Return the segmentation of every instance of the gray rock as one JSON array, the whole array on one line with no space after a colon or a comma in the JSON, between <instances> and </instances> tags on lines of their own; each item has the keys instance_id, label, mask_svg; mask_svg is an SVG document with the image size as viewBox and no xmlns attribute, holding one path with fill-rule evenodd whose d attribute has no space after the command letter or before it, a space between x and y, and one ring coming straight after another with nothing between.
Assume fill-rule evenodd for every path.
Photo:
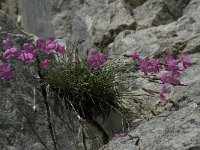
<instances>
[{"instance_id":1,"label":"gray rock","mask_svg":"<svg viewBox=\"0 0 200 150\"><path fill-rule=\"evenodd\" d=\"M115 39L112 50L114 55L119 55L124 53L130 51L134 50L138 52L143 56L147 56L151 57L156 53L158 53L162 51L171 44L175 41L184 40L185 38L183 37L191 38L196 34L198 34L199 22L195 22L193 18L185 16L184 16L177 21L166 25L162 25L158 27L154 27L137 31L136 32L127 30L120 33Z\"/></svg>"},{"instance_id":2,"label":"gray rock","mask_svg":"<svg viewBox=\"0 0 200 150\"><path fill-rule=\"evenodd\" d=\"M184 87L175 87L174 92L171 96L168 102L162 103L158 103L158 97L144 97L143 99L131 97L127 103L133 109L135 109L135 114L142 115L136 119L135 117L131 124L131 132L127 134L124 138L118 139L117 143L115 138L107 145L101 149L122 149L133 150L130 147L134 145L134 149L151 149L156 150L165 149L170 150L175 149L179 150L198 149L200 148L199 137L200 139L199 119L198 115L200 110L199 102L199 93L200 89L199 86L200 82L199 77L199 66L200 62L199 59L200 55L199 50L200 26L197 12L199 11L198 2L194 0L191 0L183 10L182 9L183 16L176 21L165 25L161 25L157 27L150 27L136 31L127 30L122 32L116 37L112 47L113 51L112 53L116 55L120 55L125 53L129 53L134 50L138 52L144 57L155 57L153 58L161 57L169 52L178 51L189 52L191 61L194 65L192 67L183 72L181 81L188 86ZM152 83L142 79L137 79L134 83L140 87L155 91L159 91L160 87L158 84ZM135 88L134 93L145 92ZM137 109L138 102L142 103L140 109ZM129 143L122 141L126 141L129 139ZM170 103L171 99L174 103ZM130 86L133 84L131 81Z\"/></svg>"},{"instance_id":3,"label":"gray rock","mask_svg":"<svg viewBox=\"0 0 200 150\"><path fill-rule=\"evenodd\" d=\"M28 32L36 35L39 36L45 37L54 36L54 32L52 22L52 5L53 5L52 1L46 0L41 0L43 1L37 0L30 1L24 0L19 0L19 8L21 13L22 19L22 27Z\"/></svg>"},{"instance_id":4,"label":"gray rock","mask_svg":"<svg viewBox=\"0 0 200 150\"><path fill-rule=\"evenodd\" d=\"M4 1L0 1L0 9L6 12L6 14L9 14L9 17L10 15L12 19L19 24L20 22L20 18L19 11L20 11L19 9L18 0L2 0Z\"/></svg>"},{"instance_id":5,"label":"gray rock","mask_svg":"<svg viewBox=\"0 0 200 150\"><path fill-rule=\"evenodd\" d=\"M57 1L38 1L20 0L19 4L21 9L22 22L22 26L25 30L38 36L55 36L60 39L70 40L70 41L82 39L86 40L88 46L86 47L91 47L95 42L97 46L107 45L113 41L115 36L120 32L127 29L136 29L136 23L132 16L130 15L128 7L134 5L134 3L127 1L123 2L122 0L112 1L101 1L95 2L91 0L83 1L65 1L61 0ZM145 1L143 0L134 6L139 5ZM37 24L37 26L34 25Z\"/></svg>"},{"instance_id":6,"label":"gray rock","mask_svg":"<svg viewBox=\"0 0 200 150\"><path fill-rule=\"evenodd\" d=\"M181 51L189 53L193 66L184 72L181 81L188 85L185 87L177 87L173 88L176 92L169 97L169 101L162 103L158 103L159 99L158 95L150 96L143 96L135 97L131 96L124 98L125 106L131 110L131 113L127 114L130 125L130 132L123 138L117 139L115 138L101 149L125 149L129 150L140 149L153 149L157 150L164 149L191 150L200 148L199 110L200 76L199 78L200 71L199 67L200 63L200 47L199 43L200 37L200 0L142 0L138 1L120 0L101 0L97 1L89 0L74 0L76 1L62 0L41 1L33 0L21 0L20 4L23 20L22 24L26 30L40 36L55 36L60 39L69 40L87 39L82 48L89 48L93 45L100 46L108 46L113 57L119 57L124 61L128 61L120 56L125 53L129 53L134 50L140 53L143 57L156 58L162 58L169 52L177 52ZM90 124L86 124L80 125L75 114L68 112L63 112L62 104L56 104L57 99L53 98L49 98L50 109L52 116L52 122L60 149L98 149L103 143L103 134ZM5 110L7 117L0 116L8 125L0 125L0 145L0 149L24 149L20 145L30 145L29 149L39 149L44 147L43 142L39 141L35 134L29 132L26 121L18 122L16 120L24 117L17 113L20 111L10 102L1 104L0 111L1 116ZM31 108L31 89L33 84L26 84L20 78L18 85L25 84L17 91L20 96L16 96L13 89L18 87L13 83L4 83L0 85L4 87L0 89L1 95L4 102L5 100L5 90L15 98L20 106ZM38 135L50 149L53 147L51 135L48 129L48 122L44 119L36 120L44 117L45 111L45 106L42 100L38 104L41 108L37 117L27 112L28 115L35 119L36 128L31 127L31 131L39 131ZM141 78L133 78L133 81L129 81L123 86L131 92L139 94L148 94L143 89L158 91L162 87L158 84L150 82ZM117 132L122 132L120 121L120 117L111 114L109 118L104 122L102 118L95 119L108 132L110 139ZM5 35L9 31L22 34L20 30L15 28L9 20L7 24L2 22L3 26L10 24L8 28L1 28ZM25 131L22 133L15 134L18 128L22 123L25 127ZM27 40L26 37L20 36L19 41ZM31 143L31 139L37 139L36 142ZM42 95L38 95L38 99L43 99ZM137 73L134 75L141 75L141 73ZM24 109L25 113L29 109ZM10 85L11 87L4 88ZM23 76L19 74L18 77Z\"/></svg>"},{"instance_id":7,"label":"gray rock","mask_svg":"<svg viewBox=\"0 0 200 150\"><path fill-rule=\"evenodd\" d=\"M22 33L22 31L17 27L16 26L14 22L13 23L12 19L8 18L7 15L5 15L1 10L0 12L0 20L1 24L0 28L0 32L3 32L14 33L12 34L17 33Z\"/></svg>"},{"instance_id":8,"label":"gray rock","mask_svg":"<svg viewBox=\"0 0 200 150\"><path fill-rule=\"evenodd\" d=\"M97 3L92 1L86 1L86 2L82 9L81 9L76 13L84 23L88 29L85 31L89 31L93 44L94 43L101 46L101 44L107 44L111 43L116 35L120 32L126 29L130 29L134 30L136 27L136 23L125 7L121 0L116 0L118 1L111 1L113 2L107 1L102 1ZM72 34L78 32L75 30L73 30ZM81 36L81 35L82 34L78 35Z\"/></svg>"},{"instance_id":9,"label":"gray rock","mask_svg":"<svg viewBox=\"0 0 200 150\"><path fill-rule=\"evenodd\" d=\"M23 64L14 60L10 62L15 69L15 76L13 80L9 82L7 81L1 80L0 89L0 102L1 100L0 109L0 129L1 137L5 142L0 142L0 149L22 149L28 149L38 142L42 145L41 149L51 149L52 147L48 141L51 141L50 132L49 134L48 126L45 115L46 114L45 107L43 102L43 97L39 89L39 82L36 75L37 75L36 68L32 65L25 65L21 67ZM24 34L20 29L16 27L12 21L7 16L0 12L0 23L1 29L0 33L1 37L1 42L4 38L9 37L14 40L19 47L21 47L23 43L32 40L29 36ZM36 89L36 96L39 112L35 114L32 110L33 102L33 89L34 85ZM1 48L1 57L2 55L2 46ZM1 59L2 62L2 56Z\"/></svg>"},{"instance_id":10,"label":"gray rock","mask_svg":"<svg viewBox=\"0 0 200 150\"><path fill-rule=\"evenodd\" d=\"M109 126L105 126L110 122L102 123L103 121L100 117L97 121L104 127L101 131L94 123L80 122L77 115L72 111L66 109L60 99L48 93L48 89L43 89L40 85L40 80L38 77L38 68L32 64L25 64L16 60L12 60L11 64L15 69L15 75L12 81L0 80L0 121L0 149L5 150L13 149L20 150L24 150L28 149L32 150L55 149L68 149L73 150L80 149L96 149L101 147L105 141L102 131L106 132L109 128L108 138L112 137L116 130L121 130L122 124L118 125L122 120L116 121L117 127ZM25 42L30 42L34 39L30 35L26 34L17 27L14 24L7 16L0 12L0 41L8 37L15 41L15 42L20 49ZM2 58L3 49L1 46L0 57L1 62L5 61ZM36 107L36 112L31 108L35 105ZM34 87L35 89L35 95L34 92ZM35 103L34 100L34 95L35 97Z\"/></svg>"},{"instance_id":11,"label":"gray rock","mask_svg":"<svg viewBox=\"0 0 200 150\"><path fill-rule=\"evenodd\" d=\"M180 110L172 112L168 112L169 114L160 115L141 125L131 132L126 136L120 139L115 139L102 149L103 150L111 150L118 149L120 150L124 149L128 150L139 149L151 150L149 149L158 150L186 150L191 149L196 147L198 150L200 143L200 131L199 126L200 122L199 115L200 109L199 102L197 103L191 102L193 103L188 103L186 107L180 109Z\"/></svg>"},{"instance_id":12,"label":"gray rock","mask_svg":"<svg viewBox=\"0 0 200 150\"><path fill-rule=\"evenodd\" d=\"M137 30L142 29L149 27L162 25L170 23L176 20L182 16L182 12L184 8L185 7L186 7L189 1L190 0L180 0L176 1L172 0L152 0L146 2L142 5L133 10L133 16L137 23L138 24L137 29Z\"/></svg>"}]
</instances>

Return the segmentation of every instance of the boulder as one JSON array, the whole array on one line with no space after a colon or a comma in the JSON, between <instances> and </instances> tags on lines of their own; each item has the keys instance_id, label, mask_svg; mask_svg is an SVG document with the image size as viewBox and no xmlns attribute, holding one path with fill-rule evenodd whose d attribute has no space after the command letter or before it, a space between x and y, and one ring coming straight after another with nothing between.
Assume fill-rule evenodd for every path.
<instances>
[{"instance_id":1,"label":"boulder","mask_svg":"<svg viewBox=\"0 0 200 150\"><path fill-rule=\"evenodd\" d=\"M106 145L101 148L102 150L123 149L131 150L146 149L189 150L200 149L199 109L200 105L199 97L200 73L199 65L200 49L200 14L200 0L142 0L138 1L120 0L101 0L97 1L89 0L77 0L73 1L63 0L40 1L36 0L21 0L20 4L22 19L22 25L26 31L36 34L38 36L55 36L59 39L74 41L81 39L87 40L83 44L83 50L95 46L105 49L110 49L108 53L115 57L121 58L122 62L128 59L121 56L124 54L129 54L134 50L141 54L142 57L155 58L163 58L168 53L177 53L177 58L179 53L184 52L190 54L190 58L193 65L192 67L183 72L181 81L188 86L184 87L174 87L166 102L160 103L158 94L149 95L148 91L158 92L162 86L140 77L135 78L126 82L123 88L140 95L139 97L129 96L123 99L126 106L131 112L127 115L129 122L129 131L125 133L125 137L119 138L114 138ZM64 111L62 104L56 103L56 99L51 96L49 104L52 123L55 130L56 138L60 149L97 149L103 145L103 134L92 125L87 123L83 124L79 123L74 113ZM19 143L13 135L16 133L15 126L27 123L16 121L16 114L9 110L19 111L11 101L2 104L0 111L0 118L7 121L9 125L0 125L0 139L0 143L4 149L5 145L7 149L20 149L20 142L27 145L35 136L36 142L30 146L36 149L44 148L44 144L51 150L53 143L47 120L38 118L44 118L46 107L42 100L44 98L42 94L38 94L41 104L37 101L41 111L41 116L35 117L37 126L33 133L28 132L31 136L27 136L27 132L19 133L24 136L19 136ZM27 89L33 87L30 80L28 85L24 83L24 79L16 80L16 82L8 83L4 82L0 84L2 93L6 93L5 90L16 89L16 86L6 87L7 84L27 85L24 95L20 87L16 93L22 93L19 99L12 91L11 96L19 102L19 106L23 104L30 109L32 93ZM115 133L123 132L120 122L120 117L111 114L109 119L96 118L96 120L108 134L110 139ZM26 35L10 21L1 21L2 26L11 25L5 28L1 28L4 35L15 36L9 32L20 34L19 42ZM18 124L14 124L11 129L3 129L10 126L13 122ZM7 113L7 117L2 116L4 109ZM41 92L38 86L37 94ZM21 137L28 137L26 141ZM140 72L134 75L141 76ZM13 108L6 109L7 105ZM2 102L6 101L4 95ZM44 140L41 142L37 137ZM18 77L23 77L19 73ZM34 133L39 133L38 137ZM24 42L28 39L25 37ZM14 117L15 121L11 122ZM26 102L25 104L20 101Z\"/></svg>"},{"instance_id":2,"label":"boulder","mask_svg":"<svg viewBox=\"0 0 200 150\"><path fill-rule=\"evenodd\" d=\"M78 117L74 111L65 108L64 105L60 99L49 92L48 88L42 87L40 81L39 71L36 64L25 64L16 60L10 60L11 65L15 70L14 78L10 81L0 80L0 149L3 150L13 149L20 150L30 149L34 150L53 149L68 149L73 150L80 149L96 149L102 146L105 142L105 136L111 137L115 129L107 133L104 129L100 129L97 122L90 123L78 120ZM13 40L20 50L25 42L32 42L36 38L26 33L17 27L11 19L0 10L0 41L8 37ZM5 62L2 57L3 47L1 43L0 62ZM121 131L121 126L118 120L116 124ZM100 117L99 123L103 122Z\"/></svg>"},{"instance_id":3,"label":"boulder","mask_svg":"<svg viewBox=\"0 0 200 150\"><path fill-rule=\"evenodd\" d=\"M122 32L116 37L112 46L113 54L118 55L129 53L134 50L140 53L143 57L156 58L163 58L167 53L180 52L185 52L190 54L190 59L193 65L193 66L183 72L181 81L188 86L184 87L175 87L167 102L158 103L159 99L158 97L145 97L144 99L138 98L129 98L128 103L130 108L134 109L136 114L141 115L134 118L130 126L130 132L127 133L126 136L119 139L115 138L106 145L101 148L102 150L121 149L133 150L134 149L153 149L158 150L162 149L173 150L173 149L182 150L200 149L199 137L200 139L199 119L198 115L200 111L199 88L200 83L199 76L199 67L200 63L199 59L200 53L199 44L200 36L199 31L200 27L199 20L199 14L195 13L199 11L199 1L192 0L184 6L182 10L182 15L179 19L165 25L160 25L154 28L151 23L147 23L145 29L138 29L138 31L132 31L128 30ZM141 89L146 89L150 91L159 91L160 85L145 80L141 78L129 83L131 84L127 87L132 86L133 93L145 93L145 91ZM137 8L147 5L153 1L148 1ZM140 89L134 89L133 83L137 85ZM141 109L138 109L138 102L141 102Z\"/></svg>"}]
</instances>

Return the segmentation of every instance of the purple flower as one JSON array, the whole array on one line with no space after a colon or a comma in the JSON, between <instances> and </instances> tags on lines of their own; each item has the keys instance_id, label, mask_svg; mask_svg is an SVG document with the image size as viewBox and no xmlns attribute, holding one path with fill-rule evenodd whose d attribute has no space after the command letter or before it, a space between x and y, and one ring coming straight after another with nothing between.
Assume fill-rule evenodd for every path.
<instances>
[{"instance_id":1,"label":"purple flower","mask_svg":"<svg viewBox=\"0 0 200 150\"><path fill-rule=\"evenodd\" d=\"M57 44L55 50L57 53L61 55L65 53L66 51L65 46L60 46L62 45Z\"/></svg>"},{"instance_id":2,"label":"purple flower","mask_svg":"<svg viewBox=\"0 0 200 150\"><path fill-rule=\"evenodd\" d=\"M166 99L166 98L164 94L165 93L160 92L159 96L161 101L167 100Z\"/></svg>"},{"instance_id":3,"label":"purple flower","mask_svg":"<svg viewBox=\"0 0 200 150\"><path fill-rule=\"evenodd\" d=\"M16 56L18 56L19 53L16 47L15 46L11 48L6 50L3 54L3 58L6 59L6 60Z\"/></svg>"},{"instance_id":4,"label":"purple flower","mask_svg":"<svg viewBox=\"0 0 200 150\"><path fill-rule=\"evenodd\" d=\"M164 93L168 93L166 92L168 91L166 85L164 85L161 90L163 94Z\"/></svg>"},{"instance_id":5,"label":"purple flower","mask_svg":"<svg viewBox=\"0 0 200 150\"><path fill-rule=\"evenodd\" d=\"M164 84L168 83L174 86L178 85L185 86L185 85L180 82L180 72L172 72L172 74L165 73L161 76L160 80L162 81L162 84Z\"/></svg>"},{"instance_id":6,"label":"purple flower","mask_svg":"<svg viewBox=\"0 0 200 150\"><path fill-rule=\"evenodd\" d=\"M166 69L168 71L176 72L180 71L180 69L178 65L181 61L180 59L177 60L172 57L173 56L169 54L166 58L165 70Z\"/></svg>"},{"instance_id":7,"label":"purple flower","mask_svg":"<svg viewBox=\"0 0 200 150\"><path fill-rule=\"evenodd\" d=\"M22 61L26 62L26 63L30 62L34 62L35 60L35 58L33 54L31 53L29 53L21 52L18 58L19 59Z\"/></svg>"},{"instance_id":8,"label":"purple flower","mask_svg":"<svg viewBox=\"0 0 200 150\"><path fill-rule=\"evenodd\" d=\"M187 54L183 54L182 58L181 59L182 65L183 63L183 68L186 69L191 66L192 66L192 64L189 60L189 55Z\"/></svg>"},{"instance_id":9,"label":"purple flower","mask_svg":"<svg viewBox=\"0 0 200 150\"><path fill-rule=\"evenodd\" d=\"M132 52L131 56L133 60L139 60L140 59L140 55L136 52Z\"/></svg>"},{"instance_id":10,"label":"purple flower","mask_svg":"<svg viewBox=\"0 0 200 150\"><path fill-rule=\"evenodd\" d=\"M7 38L3 40L3 44L4 48L8 49L12 47L12 44L10 39L8 38Z\"/></svg>"},{"instance_id":11,"label":"purple flower","mask_svg":"<svg viewBox=\"0 0 200 150\"><path fill-rule=\"evenodd\" d=\"M35 49L33 45L29 43L25 43L23 46L25 52L28 53L33 53L33 52Z\"/></svg>"},{"instance_id":12,"label":"purple flower","mask_svg":"<svg viewBox=\"0 0 200 150\"><path fill-rule=\"evenodd\" d=\"M180 80L180 72L174 72L172 73L171 84L174 85L181 85Z\"/></svg>"},{"instance_id":13,"label":"purple flower","mask_svg":"<svg viewBox=\"0 0 200 150\"><path fill-rule=\"evenodd\" d=\"M38 53L39 49L34 49L32 53L35 58Z\"/></svg>"},{"instance_id":14,"label":"purple flower","mask_svg":"<svg viewBox=\"0 0 200 150\"><path fill-rule=\"evenodd\" d=\"M141 60L140 63L140 70L146 75L150 74L148 73L153 74L158 73L162 67L161 68L160 61L158 60L153 60L155 59L151 60Z\"/></svg>"},{"instance_id":15,"label":"purple flower","mask_svg":"<svg viewBox=\"0 0 200 150\"><path fill-rule=\"evenodd\" d=\"M121 138L125 137L125 134L119 133L120 134L115 134L116 139L117 138Z\"/></svg>"},{"instance_id":16,"label":"purple flower","mask_svg":"<svg viewBox=\"0 0 200 150\"><path fill-rule=\"evenodd\" d=\"M45 60L41 62L41 64L44 68L48 68L51 63L51 61L47 59L45 59Z\"/></svg>"},{"instance_id":17,"label":"purple flower","mask_svg":"<svg viewBox=\"0 0 200 150\"><path fill-rule=\"evenodd\" d=\"M0 79L2 79L11 80L14 74L14 71L12 70L10 70L10 64L0 64L0 72L1 70L0 75Z\"/></svg>"},{"instance_id":18,"label":"purple flower","mask_svg":"<svg viewBox=\"0 0 200 150\"><path fill-rule=\"evenodd\" d=\"M10 68L10 64L0 64L0 71L5 72L9 70Z\"/></svg>"},{"instance_id":19,"label":"purple flower","mask_svg":"<svg viewBox=\"0 0 200 150\"><path fill-rule=\"evenodd\" d=\"M100 69L101 66L104 65L107 61L104 55L96 50L95 48L91 53L91 54L87 61L90 66L94 69Z\"/></svg>"},{"instance_id":20,"label":"purple flower","mask_svg":"<svg viewBox=\"0 0 200 150\"><path fill-rule=\"evenodd\" d=\"M12 70L8 70L8 71L0 73L0 79L2 79L11 80L14 74L14 71Z\"/></svg>"},{"instance_id":21,"label":"purple flower","mask_svg":"<svg viewBox=\"0 0 200 150\"><path fill-rule=\"evenodd\" d=\"M42 50L45 50L46 46L46 42L44 38L39 38L36 42L37 49L38 48Z\"/></svg>"},{"instance_id":22,"label":"purple flower","mask_svg":"<svg viewBox=\"0 0 200 150\"><path fill-rule=\"evenodd\" d=\"M161 90L160 95L160 99L161 101L166 100L166 98L164 94L168 93L167 92L167 88L166 85L164 85Z\"/></svg>"},{"instance_id":23,"label":"purple flower","mask_svg":"<svg viewBox=\"0 0 200 150\"><path fill-rule=\"evenodd\" d=\"M55 40L55 38L53 37L49 37L46 43L48 44L46 45L48 45L54 42Z\"/></svg>"},{"instance_id":24,"label":"purple flower","mask_svg":"<svg viewBox=\"0 0 200 150\"><path fill-rule=\"evenodd\" d=\"M172 78L170 74L164 73L161 77L161 79L160 79L162 82L162 84L171 83L171 78Z\"/></svg>"},{"instance_id":25,"label":"purple flower","mask_svg":"<svg viewBox=\"0 0 200 150\"><path fill-rule=\"evenodd\" d=\"M42 50L43 51L47 54L50 55L56 48L57 47L56 42L53 41L56 40L52 37L48 38L48 39L46 42L44 38L39 38L37 41L37 45L36 46L37 48Z\"/></svg>"},{"instance_id":26,"label":"purple flower","mask_svg":"<svg viewBox=\"0 0 200 150\"><path fill-rule=\"evenodd\" d=\"M53 43L50 43L46 46L45 51L45 53L49 55L50 53L51 55L51 53L56 47L56 43L52 42Z\"/></svg>"}]
</instances>

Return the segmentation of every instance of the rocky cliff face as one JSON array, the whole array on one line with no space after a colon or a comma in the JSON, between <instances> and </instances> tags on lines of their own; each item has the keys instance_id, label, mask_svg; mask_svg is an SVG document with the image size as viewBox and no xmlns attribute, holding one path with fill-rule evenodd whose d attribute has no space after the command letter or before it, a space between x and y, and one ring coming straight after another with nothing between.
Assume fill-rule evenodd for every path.
<instances>
[{"instance_id":1,"label":"rocky cliff face","mask_svg":"<svg viewBox=\"0 0 200 150\"><path fill-rule=\"evenodd\" d=\"M91 122L80 122L76 114L68 109L56 98L52 95L48 94L48 89L41 88L38 72L38 68L34 65L26 65L14 60L10 62L15 69L15 78L11 81L0 80L0 150L25 150L30 149L34 150L53 149L68 149L72 150L83 149L97 149L107 142L108 138L112 137L113 133L122 130L121 118L112 120L112 122L117 124L110 125L109 119L105 122L98 118L99 123L104 122L103 124L108 130L101 128L95 120ZM36 37L29 35L16 26L12 20L1 11L0 12L0 41L8 37L13 40L20 49L24 43L33 41ZM0 56L0 62L2 62L2 58L3 48L1 43ZM33 106L36 106L36 111L34 111ZM116 113L111 115L116 117Z\"/></svg>"},{"instance_id":2,"label":"rocky cliff face","mask_svg":"<svg viewBox=\"0 0 200 150\"><path fill-rule=\"evenodd\" d=\"M20 0L19 3L22 20L22 25L25 30L38 36L55 36L60 39L71 40L85 39L87 47L96 46L103 46L109 49L114 56L129 53L133 49L141 54L153 58L162 57L166 52L181 51L189 53L193 66L184 73L182 81L188 86L184 87L175 87L176 92L170 98L174 103L168 101L157 105L158 97L129 98L125 101L133 113L130 117L131 122L129 131L124 138L117 139L113 138L109 143L101 148L107 150L123 149L132 150L159 150L163 149L170 150L196 150L200 149L200 100L199 96L200 90L200 71L199 67L200 63L200 13L200 0L106 0L76 0L72 1L64 0ZM0 149L24 149L24 147L29 147L26 149L52 149L52 139L48 129L48 122L43 119L44 117L42 112L37 115L31 114L28 110L31 104L31 93L26 89L31 88L32 82L24 83L25 79L16 83L0 83L1 91L0 120L4 120L0 125ZM85 127L79 125L78 121L69 121L73 122L70 127L67 123L63 125L62 118L57 120L56 114L53 110L55 104L52 104L53 124L57 138L59 149L97 149L103 144L101 132L97 133L97 138L92 139L94 133L99 131L94 127L94 132L87 132ZM128 85L130 91L141 93L145 92L141 89L154 90L159 90L160 86L140 78ZM23 33L8 20L9 26L4 27L6 22L1 20L1 35L7 36L14 32L20 34L19 39L23 39ZM110 130L109 125L120 131L119 127L114 127L114 123L108 122L102 126L106 130ZM11 95L12 99L10 101L5 97L14 89L17 94ZM39 106L45 108L41 110L46 110L44 103ZM74 144L71 136L76 139ZM37 125L31 127L32 122ZM3 14L1 18L5 19L6 18ZM43 99L40 95L37 99ZM27 113L28 118L23 117ZM114 132L110 132L110 138ZM23 112L19 109L23 107ZM68 130L73 128L73 132ZM19 129L23 126L24 130ZM17 101L17 105L13 100ZM28 132L31 136L27 136ZM86 139L84 135L88 135ZM27 131L31 129L32 132Z\"/></svg>"}]
</instances>

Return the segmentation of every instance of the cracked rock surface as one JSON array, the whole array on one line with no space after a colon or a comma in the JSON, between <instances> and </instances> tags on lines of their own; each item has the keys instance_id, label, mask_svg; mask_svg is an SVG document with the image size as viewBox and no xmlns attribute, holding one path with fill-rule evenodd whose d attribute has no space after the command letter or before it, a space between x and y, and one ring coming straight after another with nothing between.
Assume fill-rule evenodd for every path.
<instances>
[{"instance_id":1,"label":"cracked rock surface","mask_svg":"<svg viewBox=\"0 0 200 150\"><path fill-rule=\"evenodd\" d=\"M200 150L200 144L200 64L200 0L101 0L97 1L91 0L74 0L73 2L69 0L45 0L41 1L31 0L20 0L19 4L21 9L22 25L25 30L38 36L55 36L60 39L73 41L81 38L85 39L86 48L93 46L104 46L110 49L109 53L115 57L119 55L130 53L133 49L138 52L144 57L155 58L159 58L164 56L169 52L187 52L190 56L193 66L184 72L181 81L188 86L184 87L176 87L174 93L170 98L174 103L168 101L158 105L159 97L146 96L142 98L138 98L130 97L125 100L128 108L134 113L130 115L130 129L126 136L118 139L112 137L115 132L120 132L120 127L115 125L121 121L116 121L116 117L111 115L104 123L99 121L103 128L109 132L110 142L101 148L103 150L187 150ZM10 93L17 102L25 107L24 111L31 108L31 88L30 83L26 85L22 79L16 83L18 84L1 82L0 100L3 102L0 106L0 120L6 120L0 123L0 149L18 149L23 148L18 146L22 143L27 146L32 141L31 149L44 149L44 145L37 138L34 132L28 136L26 132L19 131L22 125L28 128L27 121L16 122L19 120L23 120L23 116L10 100L6 100L6 93ZM74 121L69 118L67 122L75 122L64 127L63 122L62 109L55 111L55 104L53 99L49 106L53 116L52 120L59 143L61 149L65 150L67 145L67 149L97 149L103 145L102 136L95 128L88 125L81 126L77 124L77 120ZM46 112L40 112L36 118L34 113L31 117L35 118L34 123L39 135L49 149L52 149L52 140L48 128L48 122L41 119ZM139 78L129 82L126 86L129 91L141 94L146 92L142 89L157 91L162 87L157 84L150 82L142 78ZM9 25L6 29L1 27L2 35L6 36L8 31L21 34L21 30L15 27L10 21L6 19ZM13 89L20 87L16 93L21 97L13 95ZM97 133L98 138L94 138L93 132ZM45 106L41 103L40 107L43 111ZM5 20L5 16L1 14L0 18ZM1 26L5 25L5 21L1 21ZM72 143L74 136L77 143ZM60 117L60 121L56 119ZM33 139L37 139L35 143Z\"/></svg>"}]
</instances>

